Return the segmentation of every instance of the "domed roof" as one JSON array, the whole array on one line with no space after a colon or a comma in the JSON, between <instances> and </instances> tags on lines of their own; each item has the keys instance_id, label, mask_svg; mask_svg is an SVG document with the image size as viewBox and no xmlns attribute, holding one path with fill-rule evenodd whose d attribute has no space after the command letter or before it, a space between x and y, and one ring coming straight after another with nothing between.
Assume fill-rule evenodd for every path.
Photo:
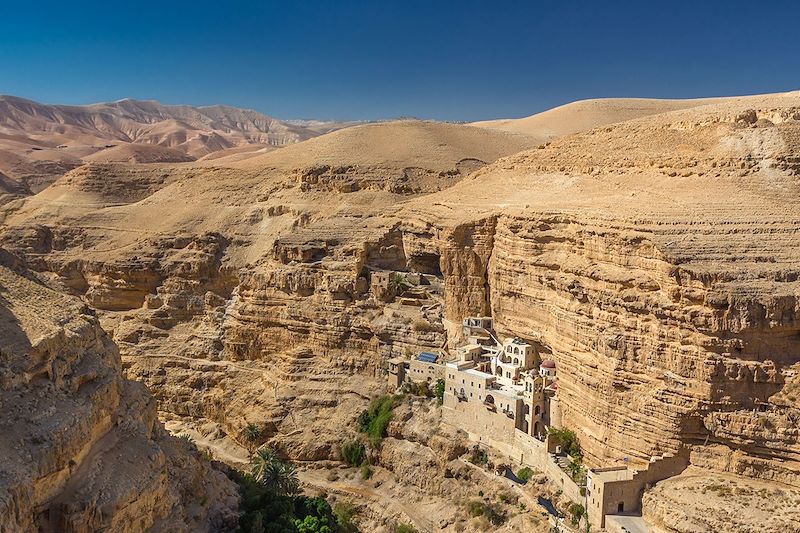
<instances>
[{"instance_id":1,"label":"domed roof","mask_svg":"<svg viewBox=\"0 0 800 533\"><path fill-rule=\"evenodd\" d=\"M556 368L556 364L554 361L550 360L544 360L541 364L542 369L543 368L550 369L554 369Z\"/></svg>"}]
</instances>

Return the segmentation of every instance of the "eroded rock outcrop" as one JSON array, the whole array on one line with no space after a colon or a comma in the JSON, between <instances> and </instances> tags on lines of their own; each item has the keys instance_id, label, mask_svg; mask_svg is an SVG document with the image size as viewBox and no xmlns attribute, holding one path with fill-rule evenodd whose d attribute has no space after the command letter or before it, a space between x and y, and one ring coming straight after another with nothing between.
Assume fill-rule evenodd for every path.
<instances>
[{"instance_id":1,"label":"eroded rock outcrop","mask_svg":"<svg viewBox=\"0 0 800 533\"><path fill-rule=\"evenodd\" d=\"M168 435L156 416L155 400L143 385L123 379L118 349L100 327L91 310L78 300L55 292L23 269L11 254L0 250L0 290L2 294L0 349L0 403L2 407L0 445L5 459L0 470L0 531L57 531L74 532L97 531L216 531L235 527L238 503L236 489L222 472L215 469L184 441Z\"/></svg>"},{"instance_id":2,"label":"eroded rock outcrop","mask_svg":"<svg viewBox=\"0 0 800 533\"><path fill-rule=\"evenodd\" d=\"M121 348L127 372L153 389L161 415L173 428L191 430L213 448L222 440L243 445L241 429L250 422L262 428L261 442L269 442L299 460L336 459L337 445L369 398L383 389L382 365L387 357L455 344L463 315L492 313L498 333L534 340L557 363L564 424L576 430L590 464L644 464L650 457L689 447L694 466L798 485L800 469L796 431L800 342L800 213L797 208L800 131L797 96L779 95L728 100L604 127L565 138L490 164L471 174L449 171L465 158L488 159L459 149L446 164L396 160L391 134L379 161L361 148L380 128L363 129L349 141L359 152L336 161L336 137L322 139L300 155L301 144L262 160L274 166L245 170L199 169L163 180L149 179L145 197L103 199L104 207L60 213L36 196L5 211L2 239L39 272L90 302ZM431 276L431 305L403 306L371 286L373 272ZM387 440L385 464L399 464L409 451L432 460L435 454L409 434ZM420 125L403 123L391 131L419 130Z\"/></svg>"}]
</instances>

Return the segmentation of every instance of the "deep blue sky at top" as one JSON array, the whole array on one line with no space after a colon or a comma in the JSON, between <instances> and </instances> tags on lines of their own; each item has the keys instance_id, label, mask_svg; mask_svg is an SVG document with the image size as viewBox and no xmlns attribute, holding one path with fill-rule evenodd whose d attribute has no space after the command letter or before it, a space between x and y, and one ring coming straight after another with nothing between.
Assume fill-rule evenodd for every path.
<instances>
[{"instance_id":1,"label":"deep blue sky at top","mask_svg":"<svg viewBox=\"0 0 800 533\"><path fill-rule=\"evenodd\" d=\"M155 2L1 1L0 6L0 92L45 102L76 104L115 100L127 97L200 105L220 103L251 108L281 118L373 119L406 116L452 120L466 120L527 115L576 99L613 96L692 97L786 91L800 88L800 4L796 1L568 1L314 1L168 1Z\"/></svg>"}]
</instances>

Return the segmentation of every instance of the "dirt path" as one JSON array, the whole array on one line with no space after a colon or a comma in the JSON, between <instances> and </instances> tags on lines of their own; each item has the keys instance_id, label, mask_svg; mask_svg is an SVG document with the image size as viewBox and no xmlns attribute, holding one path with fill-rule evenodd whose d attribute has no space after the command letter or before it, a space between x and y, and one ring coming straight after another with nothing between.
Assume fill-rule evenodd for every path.
<instances>
[{"instance_id":1,"label":"dirt path","mask_svg":"<svg viewBox=\"0 0 800 533\"><path fill-rule=\"evenodd\" d=\"M324 469L310 469L297 472L301 482L307 485L330 492L352 496L358 501L366 499L370 500L384 508L405 516L410 520L415 528L422 532L432 533L439 530L439 526L427 518L420 509L373 488L359 481L327 481L327 477L329 471Z\"/></svg>"}]
</instances>

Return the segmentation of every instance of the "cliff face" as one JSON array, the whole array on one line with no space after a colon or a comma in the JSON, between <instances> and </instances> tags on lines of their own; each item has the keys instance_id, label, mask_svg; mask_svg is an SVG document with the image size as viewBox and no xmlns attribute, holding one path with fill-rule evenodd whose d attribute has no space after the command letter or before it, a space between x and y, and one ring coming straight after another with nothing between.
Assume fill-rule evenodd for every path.
<instances>
[{"instance_id":1,"label":"cliff face","mask_svg":"<svg viewBox=\"0 0 800 533\"><path fill-rule=\"evenodd\" d=\"M590 464L645 463L650 457L690 446L695 466L800 485L800 449L797 432L800 362L800 213L794 200L800 192L800 103L795 95L736 99L600 128L500 160L466 177L433 164L429 172L404 172L405 165L362 160L363 167L309 167L251 170L194 169L147 181L149 189L133 198L107 197L115 184L92 188L95 207L61 212L41 195L5 209L2 241L63 289L83 296L119 345L127 374L148 384L158 402L159 415L178 431L187 431L228 461L243 458L241 428L252 422L263 428L261 437L299 460L335 459L339 442L371 395L383 389L382 363L392 355L456 344L463 315L492 313L499 333L535 340L557 364L564 425L576 430ZM387 301L371 285L371 272L382 270L427 274L432 305L416 307ZM110 172L103 180L128 179L131 174ZM359 186L333 187L356 176ZM475 153L454 153L454 165ZM330 153L319 162L332 165Z\"/></svg>"},{"instance_id":2,"label":"cliff face","mask_svg":"<svg viewBox=\"0 0 800 533\"><path fill-rule=\"evenodd\" d=\"M2 297L0 396L2 427L0 447L5 453L0 475L0 531L142 531L146 530L199 531L219 530L235 526L238 495L223 473L215 470L183 441L167 435L156 416L155 400L143 385L123 379L117 347L100 327L92 312L76 298L61 296L21 269L13 257L3 251L0 278Z\"/></svg>"},{"instance_id":3,"label":"cliff face","mask_svg":"<svg viewBox=\"0 0 800 533\"><path fill-rule=\"evenodd\" d=\"M650 456L676 451L681 445L721 442L754 455L745 461L763 462L762 454L797 462L796 403L771 403L770 398L781 389L799 351L797 283L760 279L722 281L709 277L704 280L661 251L667 238L658 226L562 216L500 216L492 227L479 222L475 227L492 246L483 259L449 271L448 285L480 287L485 270L485 295L499 330L541 341L559 366L559 396L565 404L564 424L577 429L590 460L598 464L610 460L647 461ZM711 227L691 228L691 232L706 233L709 241L719 237ZM455 306L447 308L448 317L456 321L465 309ZM469 312L481 312L484 298L475 296ZM790 239L789 228L771 237L778 241ZM796 473L775 476L787 482L797 483ZM768 411L760 416L751 414L756 408ZM771 287L758 295L757 285Z\"/></svg>"}]
</instances>

